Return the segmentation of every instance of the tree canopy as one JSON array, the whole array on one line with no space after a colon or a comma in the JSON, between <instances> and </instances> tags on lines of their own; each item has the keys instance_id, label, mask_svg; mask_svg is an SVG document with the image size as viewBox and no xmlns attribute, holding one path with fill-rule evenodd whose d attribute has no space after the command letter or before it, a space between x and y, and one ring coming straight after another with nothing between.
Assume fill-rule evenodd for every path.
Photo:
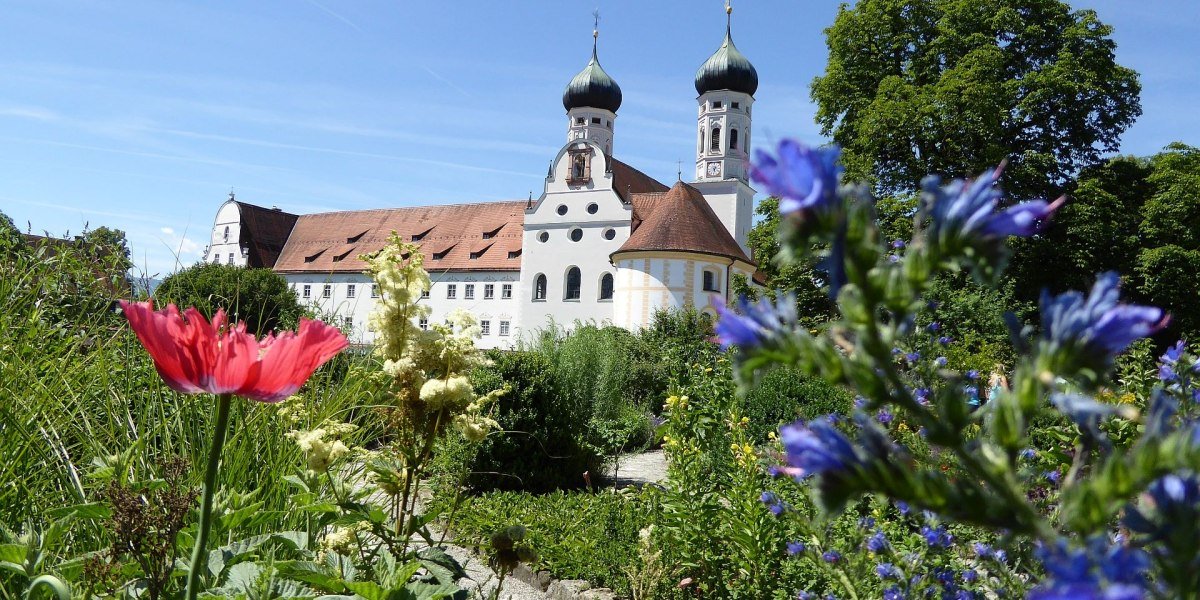
<instances>
[{"instance_id":1,"label":"tree canopy","mask_svg":"<svg viewBox=\"0 0 1200 600\"><path fill-rule=\"evenodd\" d=\"M833 25L826 30L829 59L825 73L813 81L811 90L822 132L842 146L849 180L871 179L881 196L910 191L929 173L952 177L970 176L1008 159L1004 185L1014 197L1056 196L1076 172L1118 148L1119 137L1141 113L1138 73L1116 63L1111 31L1091 10L1074 11L1061 0L862 0L842 7Z\"/></svg>"},{"instance_id":2,"label":"tree canopy","mask_svg":"<svg viewBox=\"0 0 1200 600\"><path fill-rule=\"evenodd\" d=\"M293 329L304 312L294 292L283 278L269 269L255 269L229 265L203 262L166 277L155 291L155 304L163 306L171 302L181 307L194 306L209 319L220 308L225 309L231 320L244 320L248 331L261 335L274 329Z\"/></svg>"}]
</instances>

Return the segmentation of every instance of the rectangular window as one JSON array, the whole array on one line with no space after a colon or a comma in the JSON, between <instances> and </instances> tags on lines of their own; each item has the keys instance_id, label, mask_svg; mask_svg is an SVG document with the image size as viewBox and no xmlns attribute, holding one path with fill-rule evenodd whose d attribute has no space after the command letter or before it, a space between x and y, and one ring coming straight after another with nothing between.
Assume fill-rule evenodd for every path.
<instances>
[{"instance_id":1,"label":"rectangular window","mask_svg":"<svg viewBox=\"0 0 1200 600\"><path fill-rule=\"evenodd\" d=\"M475 284L465 284L464 295L465 299L470 300L474 299L475 295Z\"/></svg>"},{"instance_id":2,"label":"rectangular window","mask_svg":"<svg viewBox=\"0 0 1200 600\"><path fill-rule=\"evenodd\" d=\"M422 298L430 298L430 290L428 289L424 289L426 290L422 290L421 297Z\"/></svg>"},{"instance_id":3,"label":"rectangular window","mask_svg":"<svg viewBox=\"0 0 1200 600\"><path fill-rule=\"evenodd\" d=\"M731 104L731 108L734 109L739 109L740 107L740 103L738 102L732 102Z\"/></svg>"},{"instance_id":4,"label":"rectangular window","mask_svg":"<svg viewBox=\"0 0 1200 600\"><path fill-rule=\"evenodd\" d=\"M584 117L577 117L575 121L577 125L582 125L586 122Z\"/></svg>"},{"instance_id":5,"label":"rectangular window","mask_svg":"<svg viewBox=\"0 0 1200 600\"><path fill-rule=\"evenodd\" d=\"M512 284L502 284L501 299L512 299L512 292L513 288Z\"/></svg>"},{"instance_id":6,"label":"rectangular window","mask_svg":"<svg viewBox=\"0 0 1200 600\"><path fill-rule=\"evenodd\" d=\"M510 321L501 320L499 323L499 336L508 336L510 331Z\"/></svg>"},{"instance_id":7,"label":"rectangular window","mask_svg":"<svg viewBox=\"0 0 1200 600\"><path fill-rule=\"evenodd\" d=\"M489 300L494 298L494 284L484 284L484 299L489 299Z\"/></svg>"},{"instance_id":8,"label":"rectangular window","mask_svg":"<svg viewBox=\"0 0 1200 600\"><path fill-rule=\"evenodd\" d=\"M343 320L344 328L348 330L353 330L353 316L345 316Z\"/></svg>"},{"instance_id":9,"label":"rectangular window","mask_svg":"<svg viewBox=\"0 0 1200 600\"><path fill-rule=\"evenodd\" d=\"M234 254L229 252L228 257L227 264L231 264L230 265L234 264Z\"/></svg>"},{"instance_id":10,"label":"rectangular window","mask_svg":"<svg viewBox=\"0 0 1200 600\"><path fill-rule=\"evenodd\" d=\"M332 294L332 288L333 288L332 284L324 284L322 292L322 298L331 298Z\"/></svg>"},{"instance_id":11,"label":"rectangular window","mask_svg":"<svg viewBox=\"0 0 1200 600\"><path fill-rule=\"evenodd\" d=\"M371 284L371 297L374 298L378 298L379 296L378 290L377 288L377 284Z\"/></svg>"},{"instance_id":12,"label":"rectangular window","mask_svg":"<svg viewBox=\"0 0 1200 600\"><path fill-rule=\"evenodd\" d=\"M428 319L423 317L418 320L418 327L422 330L428 330Z\"/></svg>"},{"instance_id":13,"label":"rectangular window","mask_svg":"<svg viewBox=\"0 0 1200 600\"><path fill-rule=\"evenodd\" d=\"M490 320L481 320L480 323L481 331L481 335L486 336L490 335Z\"/></svg>"},{"instance_id":14,"label":"rectangular window","mask_svg":"<svg viewBox=\"0 0 1200 600\"><path fill-rule=\"evenodd\" d=\"M714 109L718 109L722 108L723 105L721 101L713 101L712 104L712 108Z\"/></svg>"},{"instance_id":15,"label":"rectangular window","mask_svg":"<svg viewBox=\"0 0 1200 600\"><path fill-rule=\"evenodd\" d=\"M447 296L446 294L447 299L455 299L457 296L457 289L456 284L448 284L447 287Z\"/></svg>"},{"instance_id":16,"label":"rectangular window","mask_svg":"<svg viewBox=\"0 0 1200 600\"><path fill-rule=\"evenodd\" d=\"M592 123L593 124L597 124L597 125L601 123L601 119L598 117L592 117L591 121Z\"/></svg>"},{"instance_id":17,"label":"rectangular window","mask_svg":"<svg viewBox=\"0 0 1200 600\"><path fill-rule=\"evenodd\" d=\"M302 298L306 299L311 298L311 284L304 284L302 287Z\"/></svg>"},{"instance_id":18,"label":"rectangular window","mask_svg":"<svg viewBox=\"0 0 1200 600\"><path fill-rule=\"evenodd\" d=\"M354 298L356 295L356 284L347 284L346 297L348 298Z\"/></svg>"},{"instance_id":19,"label":"rectangular window","mask_svg":"<svg viewBox=\"0 0 1200 600\"><path fill-rule=\"evenodd\" d=\"M710 292L718 292L719 288L717 284L717 275L712 271L705 270L703 273L703 290Z\"/></svg>"}]
</instances>

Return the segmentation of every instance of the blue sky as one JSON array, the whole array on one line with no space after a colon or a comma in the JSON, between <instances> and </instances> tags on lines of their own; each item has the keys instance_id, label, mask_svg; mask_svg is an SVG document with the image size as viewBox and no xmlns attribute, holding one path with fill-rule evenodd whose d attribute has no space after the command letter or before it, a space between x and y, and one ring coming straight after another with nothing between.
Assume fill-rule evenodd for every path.
<instances>
[{"instance_id":1,"label":"blue sky","mask_svg":"<svg viewBox=\"0 0 1200 600\"><path fill-rule=\"evenodd\" d=\"M126 230L139 270L158 275L198 260L217 208L233 187L241 200L301 212L522 198L539 191L547 165L566 135L561 89L589 58L592 8L601 9L600 61L625 92L613 142L615 155L667 183L675 177L677 160L693 160L694 70L720 44L725 20L721 0L577 0L417 2L394 0L7 0L0 26L0 208L24 228L60 234L102 224ZM1102 20L1115 26L1119 61L1142 73L1144 115L1124 137L1123 152L1148 155L1174 139L1200 145L1200 4L1191 0L1091 0L1074 6L1097 9ZM760 72L754 123L759 144L788 135L819 143L807 84L825 68L824 34L838 7L834 0L742 0L734 4L734 40Z\"/></svg>"}]
</instances>

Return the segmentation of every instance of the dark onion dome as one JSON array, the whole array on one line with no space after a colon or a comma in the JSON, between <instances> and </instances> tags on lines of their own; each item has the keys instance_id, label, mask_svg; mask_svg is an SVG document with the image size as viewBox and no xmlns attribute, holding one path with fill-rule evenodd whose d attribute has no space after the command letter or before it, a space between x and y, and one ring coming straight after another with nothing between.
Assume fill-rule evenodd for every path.
<instances>
[{"instance_id":1,"label":"dark onion dome","mask_svg":"<svg viewBox=\"0 0 1200 600\"><path fill-rule=\"evenodd\" d=\"M758 78L756 70L746 57L738 50L731 39L730 28L727 21L726 35L720 48L704 62L697 72L695 78L695 88L700 95L717 90L728 90L745 93L752 96L758 89Z\"/></svg>"},{"instance_id":2,"label":"dark onion dome","mask_svg":"<svg viewBox=\"0 0 1200 600\"><path fill-rule=\"evenodd\" d=\"M569 111L574 108L589 107L602 109L616 113L622 102L622 93L620 87L604 70L600 65L597 56L596 47L594 42L592 56L587 66L570 81L563 94L563 105Z\"/></svg>"}]
</instances>

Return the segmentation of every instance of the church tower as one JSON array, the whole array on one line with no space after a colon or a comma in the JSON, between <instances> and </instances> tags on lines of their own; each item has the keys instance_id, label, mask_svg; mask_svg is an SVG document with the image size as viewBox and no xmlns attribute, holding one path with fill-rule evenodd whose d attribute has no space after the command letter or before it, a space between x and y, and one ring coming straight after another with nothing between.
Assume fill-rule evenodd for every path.
<instances>
[{"instance_id":1,"label":"church tower","mask_svg":"<svg viewBox=\"0 0 1200 600\"><path fill-rule=\"evenodd\" d=\"M622 91L613 78L606 73L599 63L597 55L598 21L597 16L597 28L593 30L593 47L591 59L584 69L572 78L563 94L563 103L568 115L568 142L584 139L591 140L603 149L605 155L612 156L613 129L617 111L622 103Z\"/></svg>"},{"instance_id":2,"label":"church tower","mask_svg":"<svg viewBox=\"0 0 1200 600\"><path fill-rule=\"evenodd\" d=\"M727 26L723 42L716 52L701 65L695 76L695 85L698 95L698 119L695 187L700 190L743 250L749 252L747 241L752 219L754 190L748 186L753 96L758 87L758 77L755 68L733 43L731 35L731 7L726 4Z\"/></svg>"}]
</instances>

